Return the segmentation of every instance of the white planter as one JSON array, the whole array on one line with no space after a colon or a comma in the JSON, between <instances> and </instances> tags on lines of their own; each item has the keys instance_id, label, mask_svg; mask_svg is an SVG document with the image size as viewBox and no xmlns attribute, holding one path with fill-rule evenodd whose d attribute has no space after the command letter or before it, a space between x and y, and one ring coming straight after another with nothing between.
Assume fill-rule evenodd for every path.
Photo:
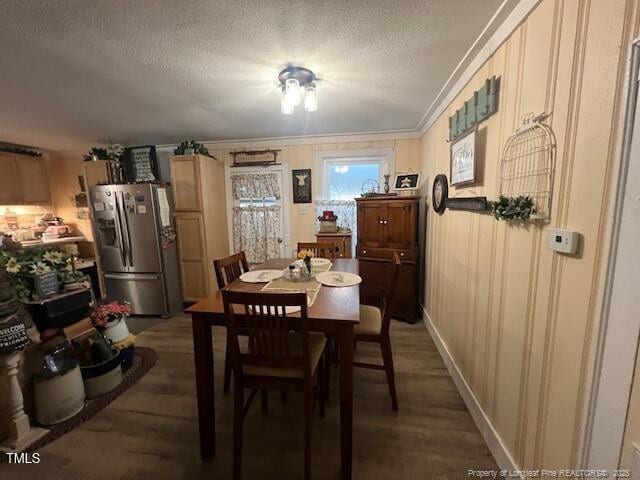
<instances>
[{"instance_id":1,"label":"white planter","mask_svg":"<svg viewBox=\"0 0 640 480\"><path fill-rule=\"evenodd\" d=\"M34 380L34 395L36 415L37 422L43 425L52 425L64 421L80 412L84 406L85 396L85 390L79 366L76 366L65 374L48 378L42 378Z\"/></svg>"},{"instance_id":2,"label":"white planter","mask_svg":"<svg viewBox=\"0 0 640 480\"><path fill-rule=\"evenodd\" d=\"M103 327L102 332L107 339L111 340L114 344L120 342L124 340L128 337L130 333L127 326L126 322L124 318L119 319L108 323Z\"/></svg>"},{"instance_id":3,"label":"white planter","mask_svg":"<svg viewBox=\"0 0 640 480\"><path fill-rule=\"evenodd\" d=\"M105 394L119 386L122 380L122 371L120 363L118 363L115 368L99 376L88 378L84 378L84 384L87 397L90 398Z\"/></svg>"}]
</instances>

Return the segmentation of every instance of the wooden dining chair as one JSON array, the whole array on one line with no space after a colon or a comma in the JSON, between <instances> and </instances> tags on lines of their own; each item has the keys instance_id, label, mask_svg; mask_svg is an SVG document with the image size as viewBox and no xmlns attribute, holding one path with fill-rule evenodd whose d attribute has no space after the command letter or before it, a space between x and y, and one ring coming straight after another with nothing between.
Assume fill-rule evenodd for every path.
<instances>
[{"instance_id":1,"label":"wooden dining chair","mask_svg":"<svg viewBox=\"0 0 640 480\"><path fill-rule=\"evenodd\" d=\"M331 259L335 258L336 253L337 249L337 244L328 242L298 242L297 247L297 251L299 252L302 250L308 250L312 251L317 258L326 258Z\"/></svg>"},{"instance_id":2,"label":"wooden dining chair","mask_svg":"<svg viewBox=\"0 0 640 480\"><path fill-rule=\"evenodd\" d=\"M248 264L244 251L240 252L224 258L214 260L214 269L219 289L221 290L238 278L244 273L250 270ZM229 393L230 387L232 368L230 359L229 336L227 331L227 342L225 354L224 375L224 393Z\"/></svg>"},{"instance_id":3,"label":"wooden dining chair","mask_svg":"<svg viewBox=\"0 0 640 480\"><path fill-rule=\"evenodd\" d=\"M311 479L311 426L317 396L320 403L320 415L324 416L323 358L326 342L324 335L309 332L309 323L307 315L307 296L305 292L295 293L283 293L243 292L224 289L222 293L229 334L234 378L233 449L233 479L241 479L242 433L244 419L258 390L262 393L262 409L267 412L266 391L273 389L283 391L300 391L304 393L305 417L304 427L305 479ZM248 333L249 340L247 349L241 349L238 339L238 329L245 329ZM299 307L299 318L288 319L287 307ZM245 388L251 391L246 403L244 393ZM296 332L291 331L293 323Z\"/></svg>"},{"instance_id":4,"label":"wooden dining chair","mask_svg":"<svg viewBox=\"0 0 640 480\"><path fill-rule=\"evenodd\" d=\"M394 251L393 256L393 269L388 288L381 295L382 299L381 308L369 305L360 305L360 323L354 326L354 336L355 342L371 342L380 344L383 361L383 365L358 362L354 362L354 367L358 367L385 371L393 410L398 410L398 406L395 383L395 377L389 329L391 318L391 307L394 300L398 276L402 265L399 255Z\"/></svg>"}]
</instances>

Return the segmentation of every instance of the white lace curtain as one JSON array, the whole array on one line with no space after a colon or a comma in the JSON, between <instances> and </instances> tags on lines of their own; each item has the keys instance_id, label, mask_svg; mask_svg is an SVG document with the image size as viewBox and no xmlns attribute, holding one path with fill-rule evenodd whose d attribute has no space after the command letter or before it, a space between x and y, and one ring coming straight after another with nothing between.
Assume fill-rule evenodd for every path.
<instances>
[{"instance_id":1,"label":"white lace curtain","mask_svg":"<svg viewBox=\"0 0 640 480\"><path fill-rule=\"evenodd\" d=\"M248 262L252 264L264 262L268 259L281 257L278 239L280 228L280 206L247 206L247 207L233 207L233 236L235 252L244 251Z\"/></svg>"},{"instance_id":2,"label":"white lace curtain","mask_svg":"<svg viewBox=\"0 0 640 480\"><path fill-rule=\"evenodd\" d=\"M273 197L277 199L281 198L281 194L276 173L238 173L231 176L233 197L236 199L245 198L259 199Z\"/></svg>"},{"instance_id":3,"label":"white lace curtain","mask_svg":"<svg viewBox=\"0 0 640 480\"><path fill-rule=\"evenodd\" d=\"M357 213L355 200L316 200L316 217L321 216L323 211L328 210L332 210L337 217L337 223L338 227L347 228L352 231L352 255L355 256L355 252L357 233ZM316 221L316 230L319 231L319 221Z\"/></svg>"}]
</instances>

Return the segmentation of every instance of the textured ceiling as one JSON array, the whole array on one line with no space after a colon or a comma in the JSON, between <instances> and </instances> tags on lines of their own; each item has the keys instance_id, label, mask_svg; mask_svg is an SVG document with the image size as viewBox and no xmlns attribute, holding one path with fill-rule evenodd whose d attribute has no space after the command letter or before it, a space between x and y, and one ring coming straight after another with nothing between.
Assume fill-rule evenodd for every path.
<instances>
[{"instance_id":1,"label":"textured ceiling","mask_svg":"<svg viewBox=\"0 0 640 480\"><path fill-rule=\"evenodd\" d=\"M214 140L383 131L414 129L451 73L499 7L501 0L353 0L349 1L137 0L1 0L0 31L1 72L0 77L0 140L52 149L71 149L109 140L134 144L167 144L187 138ZM307 113L300 109L292 116L280 115L276 75L288 62L308 67L319 76L319 112Z\"/></svg>"}]
</instances>

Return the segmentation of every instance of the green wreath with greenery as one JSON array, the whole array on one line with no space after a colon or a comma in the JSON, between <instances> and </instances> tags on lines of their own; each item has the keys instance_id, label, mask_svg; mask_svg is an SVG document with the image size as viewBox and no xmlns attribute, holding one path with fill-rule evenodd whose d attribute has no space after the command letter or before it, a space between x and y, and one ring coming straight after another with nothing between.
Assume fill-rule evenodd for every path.
<instances>
[{"instance_id":1,"label":"green wreath with greenery","mask_svg":"<svg viewBox=\"0 0 640 480\"><path fill-rule=\"evenodd\" d=\"M530 219L531 215L536 212L533 200L530 196L507 197L500 195L497 201L492 203L491 208L491 213L497 220L514 221L525 221Z\"/></svg>"}]
</instances>

